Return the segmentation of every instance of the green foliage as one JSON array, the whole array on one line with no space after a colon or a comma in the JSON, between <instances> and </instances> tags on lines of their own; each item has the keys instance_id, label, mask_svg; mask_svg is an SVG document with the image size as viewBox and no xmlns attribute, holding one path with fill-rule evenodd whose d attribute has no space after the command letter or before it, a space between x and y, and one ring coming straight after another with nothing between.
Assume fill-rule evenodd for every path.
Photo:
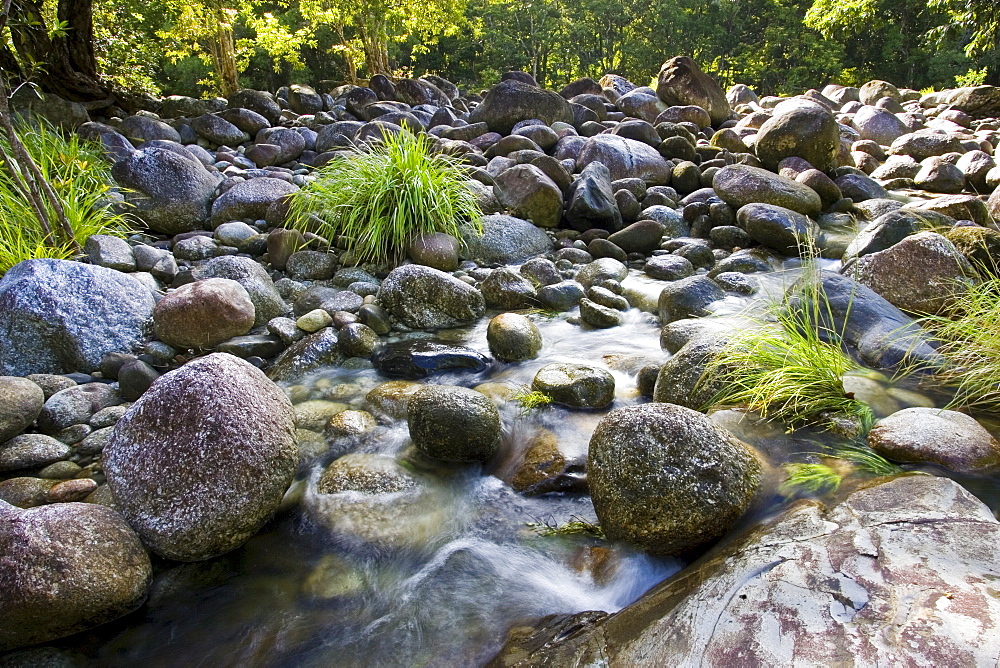
<instances>
[{"instance_id":1,"label":"green foliage","mask_svg":"<svg viewBox=\"0 0 1000 668\"><path fill-rule=\"evenodd\" d=\"M959 74L955 76L955 84L960 87L971 86L979 86L985 83L988 71L988 68L985 67L980 69L969 69L965 74Z\"/></svg>"},{"instance_id":2,"label":"green foliage","mask_svg":"<svg viewBox=\"0 0 1000 668\"><path fill-rule=\"evenodd\" d=\"M812 494L826 493L836 491L846 476L852 473L858 473L870 476L890 476L902 474L903 470L863 444L856 442L834 444L824 452L805 453L821 458L823 463L790 463L783 465L787 477L782 486L786 493L805 492Z\"/></svg>"},{"instance_id":3,"label":"green foliage","mask_svg":"<svg viewBox=\"0 0 1000 668\"><path fill-rule=\"evenodd\" d=\"M522 412L528 412L550 405L553 401L551 397L542 392L533 390L528 385L523 385L518 388L510 398L520 405Z\"/></svg>"},{"instance_id":4,"label":"green foliage","mask_svg":"<svg viewBox=\"0 0 1000 668\"><path fill-rule=\"evenodd\" d=\"M441 232L460 238L459 227L467 221L480 230L481 213L474 195L469 188L455 158L432 151L431 140L426 136L403 131L371 146L367 152L357 151L345 158L333 160L318 171L316 179L293 196L290 212L291 223L300 230L316 232L333 241L338 235L346 240L345 248L356 261L381 263L401 261L409 242L419 235Z\"/></svg>"},{"instance_id":5,"label":"green foliage","mask_svg":"<svg viewBox=\"0 0 1000 668\"><path fill-rule=\"evenodd\" d=\"M776 323L762 322L760 327L745 329L734 334L720 353L709 364L705 375L723 388L714 399L715 404L741 406L760 413L763 418L783 421L793 428L809 425L826 425L834 416L848 416L858 421L862 431L867 431L874 419L870 407L845 392L842 378L845 374L862 368L838 346L840 335L825 324L833 322L828 303L817 279L805 280L798 292L770 310Z\"/></svg>"},{"instance_id":6,"label":"green foliage","mask_svg":"<svg viewBox=\"0 0 1000 668\"><path fill-rule=\"evenodd\" d=\"M813 494L836 491L843 479L841 472L826 464L802 463L790 463L783 466L787 476L784 485L786 491L801 490Z\"/></svg>"},{"instance_id":7,"label":"green foliage","mask_svg":"<svg viewBox=\"0 0 1000 668\"><path fill-rule=\"evenodd\" d=\"M940 370L932 377L933 381L953 390L956 394L951 406L961 406L1000 413L1000 278L994 278L971 288L952 304L946 315L924 317L919 324L929 329L941 344L938 350L951 365Z\"/></svg>"},{"instance_id":8,"label":"green foliage","mask_svg":"<svg viewBox=\"0 0 1000 668\"><path fill-rule=\"evenodd\" d=\"M48 180L61 203L77 243L81 246L91 234L108 234L122 236L130 230L128 217L108 207L109 192L114 185L109 166L101 155L99 146L86 142L74 134L67 138L49 124L19 124L17 133L27 152L36 162L44 177ZM0 276L21 260L46 257L64 259L72 256L72 241L63 238L47 239L25 195L8 171L5 164L0 173ZM9 143L4 139L2 143L5 154L11 155ZM49 209L50 219L55 220L54 210ZM14 168L20 171L21 167L14 163Z\"/></svg>"},{"instance_id":9,"label":"green foliage","mask_svg":"<svg viewBox=\"0 0 1000 668\"><path fill-rule=\"evenodd\" d=\"M606 540L604 532L600 525L590 522L578 516L573 516L568 522L561 524L550 521L525 523L527 526L539 535L544 537L561 536L574 536L579 535Z\"/></svg>"}]
</instances>

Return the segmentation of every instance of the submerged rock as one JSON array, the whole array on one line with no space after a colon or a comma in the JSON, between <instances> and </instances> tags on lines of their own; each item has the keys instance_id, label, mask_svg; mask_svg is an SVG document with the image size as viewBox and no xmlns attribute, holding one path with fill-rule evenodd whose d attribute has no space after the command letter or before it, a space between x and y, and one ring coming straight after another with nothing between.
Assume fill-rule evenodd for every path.
<instances>
[{"instance_id":1,"label":"submerged rock","mask_svg":"<svg viewBox=\"0 0 1000 668\"><path fill-rule=\"evenodd\" d=\"M702 547L725 534L748 507L760 484L761 464L751 449L701 413L674 404L652 403L612 410L600 423L591 438L588 461L588 482L597 515L608 538L628 541L654 554L678 554Z\"/></svg>"},{"instance_id":2,"label":"submerged rock","mask_svg":"<svg viewBox=\"0 0 1000 668\"><path fill-rule=\"evenodd\" d=\"M216 353L196 360L160 378L119 420L104 453L104 469L117 505L147 546L164 558L186 561L209 559L236 548L258 531L273 514L291 482L298 462L292 406L283 392L252 365L229 354Z\"/></svg>"},{"instance_id":3,"label":"submerged rock","mask_svg":"<svg viewBox=\"0 0 1000 668\"><path fill-rule=\"evenodd\" d=\"M145 599L151 571L150 560L136 535L117 512L98 504L62 503L25 510L18 509L0 500L0 619L0 651L49 641L76 633L118 618L138 608Z\"/></svg>"},{"instance_id":4,"label":"submerged rock","mask_svg":"<svg viewBox=\"0 0 1000 668\"><path fill-rule=\"evenodd\" d=\"M423 378L433 374L461 370L477 373L487 370L491 363L490 357L467 347L418 340L396 342L385 346L372 356L372 363L379 372L388 376L415 379Z\"/></svg>"},{"instance_id":5,"label":"submerged rock","mask_svg":"<svg viewBox=\"0 0 1000 668\"><path fill-rule=\"evenodd\" d=\"M1000 638L992 631L1000 621L1000 600L994 594L993 580L1000 567L1000 555L989 547L1000 540L1000 525L987 507L953 481L932 476L906 476L856 491L830 510L814 501L802 501L647 593L640 600L613 615L599 616L590 611L564 619L541 620L538 633L514 636L491 666L553 665L566 666L601 665L832 665L846 662L867 665L991 665L1000 651Z\"/></svg>"}]
</instances>

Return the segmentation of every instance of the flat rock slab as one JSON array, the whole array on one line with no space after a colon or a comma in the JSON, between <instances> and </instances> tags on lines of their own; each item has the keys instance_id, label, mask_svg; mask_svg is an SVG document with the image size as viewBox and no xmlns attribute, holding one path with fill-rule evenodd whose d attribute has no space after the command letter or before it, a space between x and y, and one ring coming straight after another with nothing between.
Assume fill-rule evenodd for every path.
<instances>
[{"instance_id":1,"label":"flat rock slab","mask_svg":"<svg viewBox=\"0 0 1000 668\"><path fill-rule=\"evenodd\" d=\"M1000 602L994 584L1000 570L1000 555L995 548L1000 526L988 508L957 484L941 477L906 476L853 492L843 503L828 509L816 502L802 501L675 576L617 614L602 617L593 611L571 616L541 619L534 634L517 628L492 665L733 666L836 665L994 665L1000 653Z\"/></svg>"}]
</instances>

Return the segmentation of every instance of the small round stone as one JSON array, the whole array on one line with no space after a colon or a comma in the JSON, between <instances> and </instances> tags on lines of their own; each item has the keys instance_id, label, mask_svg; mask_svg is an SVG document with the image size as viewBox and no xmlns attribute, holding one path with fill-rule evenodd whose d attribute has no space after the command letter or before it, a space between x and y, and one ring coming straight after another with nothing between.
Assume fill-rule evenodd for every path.
<instances>
[{"instance_id":1,"label":"small round stone","mask_svg":"<svg viewBox=\"0 0 1000 668\"><path fill-rule=\"evenodd\" d=\"M504 313L494 317L490 322L487 328L487 339L490 350L495 357L503 361L520 361L536 357L542 346L542 336L537 326L526 316L514 313Z\"/></svg>"}]
</instances>

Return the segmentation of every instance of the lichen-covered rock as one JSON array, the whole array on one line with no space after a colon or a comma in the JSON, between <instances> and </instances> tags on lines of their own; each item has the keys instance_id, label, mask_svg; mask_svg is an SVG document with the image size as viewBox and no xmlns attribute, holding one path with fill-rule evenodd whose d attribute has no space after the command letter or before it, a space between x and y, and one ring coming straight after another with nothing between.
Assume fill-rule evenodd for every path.
<instances>
[{"instance_id":1,"label":"lichen-covered rock","mask_svg":"<svg viewBox=\"0 0 1000 668\"><path fill-rule=\"evenodd\" d=\"M574 408L604 408L614 401L615 379L608 371L587 365L567 363L552 363L539 369L532 382L532 389L547 395L555 402Z\"/></svg>"},{"instance_id":2,"label":"lichen-covered rock","mask_svg":"<svg viewBox=\"0 0 1000 668\"><path fill-rule=\"evenodd\" d=\"M463 228L462 235L466 248L464 256L481 264L512 264L548 252L552 246L552 242L543 230L528 221L508 215L495 214L482 217L482 234L478 233L470 227Z\"/></svg>"},{"instance_id":3,"label":"lichen-covered rock","mask_svg":"<svg viewBox=\"0 0 1000 668\"><path fill-rule=\"evenodd\" d=\"M138 538L118 513L99 504L63 503L25 510L18 509L0 500L0 614L0 651L49 641L88 629L120 617L138 608L145 599L151 571L150 560Z\"/></svg>"},{"instance_id":4,"label":"lichen-covered rock","mask_svg":"<svg viewBox=\"0 0 1000 668\"><path fill-rule=\"evenodd\" d=\"M702 414L677 405L653 403L622 408L609 413L598 426L591 439L588 460L588 479L595 510L608 538L631 542L654 554L680 554L703 546L719 538L732 527L749 505L760 484L761 466L755 454L744 444Z\"/></svg>"},{"instance_id":5,"label":"lichen-covered rock","mask_svg":"<svg viewBox=\"0 0 1000 668\"><path fill-rule=\"evenodd\" d=\"M695 335L681 347L659 368L653 393L653 400L657 402L675 404L695 410L705 410L723 388L719 381L706 372L708 367L725 346L727 341L723 334L712 332ZM696 324L701 320L694 320Z\"/></svg>"},{"instance_id":6,"label":"lichen-covered rock","mask_svg":"<svg viewBox=\"0 0 1000 668\"><path fill-rule=\"evenodd\" d=\"M997 468L1000 464L1000 442L972 417L955 411L931 408L913 407L898 411L878 421L869 433L868 440L869 447L889 459L904 462L932 463L956 472L967 474Z\"/></svg>"},{"instance_id":7,"label":"lichen-covered rock","mask_svg":"<svg viewBox=\"0 0 1000 668\"><path fill-rule=\"evenodd\" d=\"M494 317L490 322L487 329L487 339L490 350L494 356L503 361L520 361L535 358L542 346L542 336L537 326L526 316L514 313L503 313Z\"/></svg>"},{"instance_id":8,"label":"lichen-covered rock","mask_svg":"<svg viewBox=\"0 0 1000 668\"><path fill-rule=\"evenodd\" d=\"M161 377L119 420L104 451L104 469L112 492L121 512L151 550L168 559L198 562L233 550L258 531L273 514L292 480L298 461L292 407L285 394L255 367L232 355L217 353L193 361Z\"/></svg>"},{"instance_id":9,"label":"lichen-covered rock","mask_svg":"<svg viewBox=\"0 0 1000 668\"><path fill-rule=\"evenodd\" d=\"M408 327L427 329L451 328L476 321L485 311L485 302L482 294L473 287L443 272L420 265L404 265L393 270L381 284L378 294L379 301L390 314Z\"/></svg>"},{"instance_id":10,"label":"lichen-covered rock","mask_svg":"<svg viewBox=\"0 0 1000 668\"><path fill-rule=\"evenodd\" d=\"M0 443L14 437L35 421L42 409L45 399L44 392L40 386L28 379L15 376L0 376Z\"/></svg>"},{"instance_id":11,"label":"lichen-covered rock","mask_svg":"<svg viewBox=\"0 0 1000 668\"><path fill-rule=\"evenodd\" d=\"M819 230L818 225L808 217L785 207L769 204L752 203L741 207L737 213L737 219L740 225L752 239L786 255L795 256L809 251L818 236Z\"/></svg>"},{"instance_id":12,"label":"lichen-covered rock","mask_svg":"<svg viewBox=\"0 0 1000 668\"><path fill-rule=\"evenodd\" d=\"M182 349L212 347L235 336L244 335L252 328L255 320L255 308L245 288L235 281L221 278L212 278L183 285L159 301L153 311L154 331L158 338L168 344Z\"/></svg>"},{"instance_id":13,"label":"lichen-covered rock","mask_svg":"<svg viewBox=\"0 0 1000 668\"><path fill-rule=\"evenodd\" d=\"M572 616L540 633L520 638L491 665L582 665L832 665L846 662L859 665L992 665L1000 651L1000 638L992 631L1000 621L1000 602L994 594L993 579L1000 568L1000 555L990 547L1000 539L1000 525L987 507L952 480L931 476L905 476L853 492L843 502L829 509L814 501L802 501L656 588L617 614L595 619L593 612Z\"/></svg>"},{"instance_id":14,"label":"lichen-covered rock","mask_svg":"<svg viewBox=\"0 0 1000 668\"><path fill-rule=\"evenodd\" d=\"M112 173L117 183L129 189L125 198L135 207L134 212L153 230L169 234L175 234L195 229L208 218L209 204L218 184L217 178L192 156L157 147L139 149L113 165Z\"/></svg>"},{"instance_id":15,"label":"lichen-covered rock","mask_svg":"<svg viewBox=\"0 0 1000 668\"><path fill-rule=\"evenodd\" d=\"M20 263L8 271L0 282L0 373L21 376L38 373L90 372L98 368L102 357L109 352L128 351L140 345L145 336L154 304L153 296L145 285L134 278L111 269L64 260L34 259Z\"/></svg>"},{"instance_id":16,"label":"lichen-covered rock","mask_svg":"<svg viewBox=\"0 0 1000 668\"><path fill-rule=\"evenodd\" d=\"M429 385L413 394L408 403L407 414L410 437L415 447L430 458L453 462L486 462L496 454L501 435L501 425L499 413L494 403L483 394L464 387L440 385Z\"/></svg>"},{"instance_id":17,"label":"lichen-covered rock","mask_svg":"<svg viewBox=\"0 0 1000 668\"><path fill-rule=\"evenodd\" d=\"M505 170L495 177L494 191L499 202L514 215L530 220L536 225L543 228L557 227L562 216L563 196L558 186L539 168L530 164L520 164Z\"/></svg>"}]
</instances>

